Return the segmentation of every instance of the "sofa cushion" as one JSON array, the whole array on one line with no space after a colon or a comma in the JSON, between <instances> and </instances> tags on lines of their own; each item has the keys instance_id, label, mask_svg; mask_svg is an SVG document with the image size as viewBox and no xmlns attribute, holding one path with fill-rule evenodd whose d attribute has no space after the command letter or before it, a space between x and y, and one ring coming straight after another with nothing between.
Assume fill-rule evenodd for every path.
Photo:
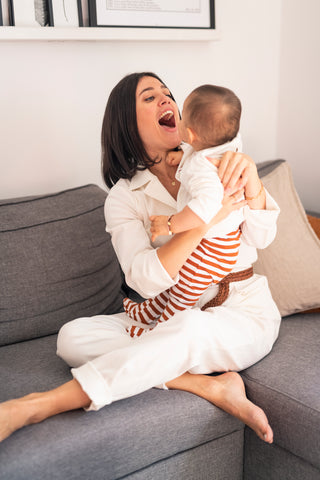
<instances>
[{"instance_id":1,"label":"sofa cushion","mask_svg":"<svg viewBox=\"0 0 320 480\"><path fill-rule=\"evenodd\" d=\"M249 398L264 409L274 431L274 442L282 448L303 459L316 468L320 469L320 461L318 444L320 427L320 385L319 381L320 371L320 314L315 313L293 315L282 320L279 337L270 354L258 363L243 372L243 376Z\"/></svg>"},{"instance_id":2,"label":"sofa cushion","mask_svg":"<svg viewBox=\"0 0 320 480\"><path fill-rule=\"evenodd\" d=\"M88 185L53 194L0 201L0 248L1 254L0 295L0 344L7 344L54 333L66 322L76 317L115 312L122 308L121 271L111 243L110 236L106 233L103 209L106 193L96 185Z\"/></svg>"},{"instance_id":3,"label":"sofa cushion","mask_svg":"<svg viewBox=\"0 0 320 480\"><path fill-rule=\"evenodd\" d=\"M194 448L216 439L222 440L212 452L220 458L219 450L228 448L229 455L236 455L230 465L236 463L238 473L242 463L243 434L244 428L243 424L205 400L187 392L152 389L138 395L113 403L96 412L87 412L80 410L64 413L48 419L44 422L19 430L1 444L0 455L0 478L13 480L20 479L28 479L39 480L44 478L57 479L67 478L80 480L95 479L117 479L167 458ZM71 378L67 365L55 355L56 343L56 335L45 337L0 347L0 382L7 387L0 389L0 401L23 395L32 391L44 390L55 387ZM222 474L220 478L230 478ZM204 475L199 478L209 478Z\"/></svg>"},{"instance_id":4,"label":"sofa cushion","mask_svg":"<svg viewBox=\"0 0 320 480\"><path fill-rule=\"evenodd\" d=\"M244 471L243 480L319 480L320 476L319 470L311 465L303 459L278 446L274 442L272 445L266 444L258 439L252 431L246 428L245 437L245 446Z\"/></svg>"},{"instance_id":5,"label":"sofa cushion","mask_svg":"<svg viewBox=\"0 0 320 480\"><path fill-rule=\"evenodd\" d=\"M320 307L320 242L309 222L294 185L289 163L282 160L262 163L258 166L258 170L264 184L279 205L281 210L278 222L278 229L276 238L268 248L258 251L258 260L254 266L255 272L267 276L271 292L282 316L289 315L293 313Z\"/></svg>"}]
</instances>

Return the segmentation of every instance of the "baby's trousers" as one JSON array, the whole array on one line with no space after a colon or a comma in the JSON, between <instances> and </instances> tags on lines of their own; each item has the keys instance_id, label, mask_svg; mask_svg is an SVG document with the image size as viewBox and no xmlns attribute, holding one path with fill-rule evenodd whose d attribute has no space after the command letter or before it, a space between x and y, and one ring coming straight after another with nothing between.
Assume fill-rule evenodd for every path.
<instances>
[{"instance_id":1,"label":"baby's trousers","mask_svg":"<svg viewBox=\"0 0 320 480\"><path fill-rule=\"evenodd\" d=\"M253 364L269 353L277 337L281 318L278 310L272 299L265 277L254 275L250 279L230 284L230 295L223 305L201 311L201 304L195 308L177 313L167 322L159 324L153 330L138 338L132 338L126 331L131 325L140 325L123 313L106 316L100 315L89 318L79 318L64 325L59 333L56 353L72 367L72 374L92 401L89 410L96 410L117 400L138 394L150 388L162 385L186 372L194 374L231 371L239 371ZM204 304L209 298L203 298Z\"/></svg>"}]
</instances>

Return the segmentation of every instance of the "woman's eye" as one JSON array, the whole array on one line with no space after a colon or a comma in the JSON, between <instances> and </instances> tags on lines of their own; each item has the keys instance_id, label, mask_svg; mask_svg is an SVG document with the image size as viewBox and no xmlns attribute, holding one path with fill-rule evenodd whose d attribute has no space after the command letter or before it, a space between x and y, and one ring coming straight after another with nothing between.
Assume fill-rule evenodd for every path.
<instances>
[{"instance_id":1,"label":"woman's eye","mask_svg":"<svg viewBox=\"0 0 320 480\"><path fill-rule=\"evenodd\" d=\"M154 96L149 96L151 97L148 97L144 100L148 102L149 102L154 100Z\"/></svg>"}]
</instances>

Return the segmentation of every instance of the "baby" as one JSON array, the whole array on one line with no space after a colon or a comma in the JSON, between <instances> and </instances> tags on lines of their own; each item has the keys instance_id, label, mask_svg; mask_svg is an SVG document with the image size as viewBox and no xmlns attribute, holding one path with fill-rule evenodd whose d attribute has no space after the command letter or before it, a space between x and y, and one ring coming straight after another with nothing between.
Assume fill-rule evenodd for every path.
<instances>
[{"instance_id":1,"label":"baby","mask_svg":"<svg viewBox=\"0 0 320 480\"><path fill-rule=\"evenodd\" d=\"M184 102L181 120L178 127L182 140L187 143L182 144L183 155L176 173L176 178L181 184L177 199L177 213L169 217L161 215L151 217L152 242L160 235L170 235L197 227L204 223L208 224L221 208L224 194L224 188L219 178L214 159L219 159L226 151L241 151L242 147L239 132L241 112L241 103L237 96L229 89L212 85L203 85L193 90ZM123 302L126 313L133 319L140 322L144 326L132 326L128 331L133 338L139 336L146 330L151 330L159 322L166 321L177 312L193 306L210 284L219 282L230 273L237 260L240 243L240 226L243 220L243 208L231 213L223 220L211 228L179 272L179 280L174 286L158 295L139 304L127 298Z\"/></svg>"}]
</instances>

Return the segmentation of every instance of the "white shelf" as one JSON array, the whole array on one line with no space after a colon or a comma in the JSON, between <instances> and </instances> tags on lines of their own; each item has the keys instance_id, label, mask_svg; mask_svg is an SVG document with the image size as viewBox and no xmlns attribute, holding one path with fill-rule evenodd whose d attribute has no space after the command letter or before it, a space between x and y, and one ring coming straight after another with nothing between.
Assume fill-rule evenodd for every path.
<instances>
[{"instance_id":1,"label":"white shelf","mask_svg":"<svg viewBox=\"0 0 320 480\"><path fill-rule=\"evenodd\" d=\"M58 27L0 27L0 41L83 41L212 41L220 39L217 30L195 29L179 29L157 28L141 28L85 27L72 28Z\"/></svg>"}]
</instances>

